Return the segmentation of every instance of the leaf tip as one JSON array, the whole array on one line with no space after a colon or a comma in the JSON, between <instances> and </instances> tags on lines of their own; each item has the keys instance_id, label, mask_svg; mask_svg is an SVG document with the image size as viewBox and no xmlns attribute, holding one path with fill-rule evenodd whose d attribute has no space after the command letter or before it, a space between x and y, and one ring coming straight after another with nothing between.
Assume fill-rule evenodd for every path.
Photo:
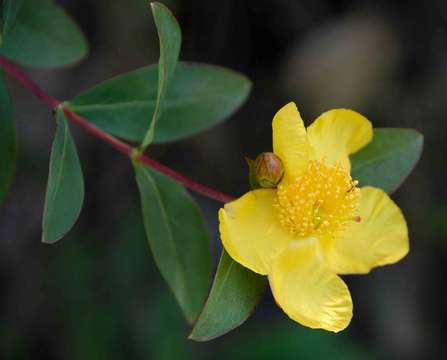
<instances>
[{"instance_id":1,"label":"leaf tip","mask_svg":"<svg viewBox=\"0 0 447 360\"><path fill-rule=\"evenodd\" d=\"M55 243L62 239L65 236L66 232L65 232L61 234L52 234L49 230L45 224L44 223L43 227L41 239L41 242L44 244L50 245Z\"/></svg>"},{"instance_id":2,"label":"leaf tip","mask_svg":"<svg viewBox=\"0 0 447 360\"><path fill-rule=\"evenodd\" d=\"M189 335L188 335L187 339L192 341L201 342L205 342L213 339L215 337L211 337L201 336L197 334L196 335L195 328L193 328L193 329Z\"/></svg>"},{"instance_id":3,"label":"leaf tip","mask_svg":"<svg viewBox=\"0 0 447 360\"><path fill-rule=\"evenodd\" d=\"M196 332L197 328L195 327L193 328L191 332L188 336L187 339L192 341L199 342L205 342L213 340L227 334L228 333L236 328L242 324L239 324L235 326L225 330L226 331L221 331L213 333L209 335L204 334L203 331L201 333L200 329Z\"/></svg>"},{"instance_id":4,"label":"leaf tip","mask_svg":"<svg viewBox=\"0 0 447 360\"><path fill-rule=\"evenodd\" d=\"M168 9L165 5L159 2L155 1L151 1L150 4L152 12L154 12L158 9L156 8Z\"/></svg>"},{"instance_id":5,"label":"leaf tip","mask_svg":"<svg viewBox=\"0 0 447 360\"><path fill-rule=\"evenodd\" d=\"M200 342L200 339L196 338L195 337L193 333L191 332L188 336L187 338L188 340Z\"/></svg>"},{"instance_id":6,"label":"leaf tip","mask_svg":"<svg viewBox=\"0 0 447 360\"><path fill-rule=\"evenodd\" d=\"M59 239L52 239L48 238L45 234L42 234L41 242L44 244L50 245L55 243Z\"/></svg>"}]
</instances>

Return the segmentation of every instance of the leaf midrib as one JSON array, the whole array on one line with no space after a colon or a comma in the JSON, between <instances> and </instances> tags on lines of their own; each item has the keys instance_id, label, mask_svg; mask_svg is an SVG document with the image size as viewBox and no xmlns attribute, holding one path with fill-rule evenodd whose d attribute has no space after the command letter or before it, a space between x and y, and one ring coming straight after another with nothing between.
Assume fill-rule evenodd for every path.
<instances>
[{"instance_id":1,"label":"leaf midrib","mask_svg":"<svg viewBox=\"0 0 447 360\"><path fill-rule=\"evenodd\" d=\"M135 107L155 107L156 103L156 100L132 100L130 101L119 102L109 103L103 103L87 104L85 105L73 103L69 103L70 108L75 111L89 111L93 110L100 111L106 109L110 109L110 110L122 108ZM165 108L172 108L195 104L202 103L204 99L227 98L234 97L233 94L226 96L216 92L214 93L207 92L207 94L203 96L199 96L188 98L182 97L177 100L168 99L164 98L164 104Z\"/></svg>"}]
</instances>

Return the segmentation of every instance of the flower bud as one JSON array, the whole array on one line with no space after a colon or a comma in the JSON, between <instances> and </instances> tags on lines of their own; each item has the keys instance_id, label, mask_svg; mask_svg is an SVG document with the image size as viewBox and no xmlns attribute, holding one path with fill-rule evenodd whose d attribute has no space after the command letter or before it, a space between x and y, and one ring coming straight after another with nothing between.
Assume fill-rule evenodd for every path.
<instances>
[{"instance_id":1,"label":"flower bud","mask_svg":"<svg viewBox=\"0 0 447 360\"><path fill-rule=\"evenodd\" d=\"M281 160L274 153L270 152L263 152L254 160L246 158L249 166L250 182L252 188L273 188L277 186L283 176L284 170Z\"/></svg>"}]
</instances>

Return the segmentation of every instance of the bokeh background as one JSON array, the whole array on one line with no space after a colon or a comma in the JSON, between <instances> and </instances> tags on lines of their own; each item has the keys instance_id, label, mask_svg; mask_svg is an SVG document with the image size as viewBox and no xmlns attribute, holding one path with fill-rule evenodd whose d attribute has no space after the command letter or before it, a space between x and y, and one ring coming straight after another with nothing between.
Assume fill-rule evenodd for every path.
<instances>
[{"instance_id":1,"label":"bokeh background","mask_svg":"<svg viewBox=\"0 0 447 360\"><path fill-rule=\"evenodd\" d=\"M355 314L350 328L338 335L304 328L288 320L267 295L248 322L231 333L210 343L195 343L186 339L189 330L170 292L153 263L144 234L134 176L127 160L108 146L73 127L86 179L86 203L77 225L63 241L51 246L40 243L41 221L49 155L55 125L48 108L10 81L15 106L20 156L15 184L0 213L0 359L419 359L445 359L447 335L447 195L446 178L447 46L447 3L442 0L403 3L381 0L310 0L244 1L174 0L165 2L176 15L183 30L182 59L223 65L247 74L254 82L253 92L246 104L225 123L190 139L149 149L152 156L199 181L230 194L239 195L247 190L247 169L243 157L271 149L271 118L277 109L290 100L296 101L307 124L324 111L334 107L350 107L366 115L376 126L413 127L425 134L425 149L417 168L394 196L407 217L411 239L411 253L398 264L378 269L367 275L345 277L354 298ZM146 0L65 0L58 2L70 12L88 37L91 55L76 67L49 71L27 69L31 77L56 98L69 99L95 83L158 60L157 36ZM216 228L219 203L194 195L202 208L212 239L214 260L220 251Z\"/></svg>"}]
</instances>

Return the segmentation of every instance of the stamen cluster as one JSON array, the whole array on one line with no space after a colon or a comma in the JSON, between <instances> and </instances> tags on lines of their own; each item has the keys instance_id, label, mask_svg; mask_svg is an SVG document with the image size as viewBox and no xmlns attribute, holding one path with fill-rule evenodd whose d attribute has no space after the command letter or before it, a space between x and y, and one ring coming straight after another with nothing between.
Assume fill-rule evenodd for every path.
<instances>
[{"instance_id":1,"label":"stamen cluster","mask_svg":"<svg viewBox=\"0 0 447 360\"><path fill-rule=\"evenodd\" d=\"M352 179L351 175L339 164L330 166L323 161L311 160L305 173L292 182L280 183L277 189L277 197L274 204L278 211L280 223L293 235L297 237L303 237L329 235L333 237L337 237L342 234L349 222L361 220L357 215L360 194L360 190L357 186L358 181Z\"/></svg>"}]
</instances>

